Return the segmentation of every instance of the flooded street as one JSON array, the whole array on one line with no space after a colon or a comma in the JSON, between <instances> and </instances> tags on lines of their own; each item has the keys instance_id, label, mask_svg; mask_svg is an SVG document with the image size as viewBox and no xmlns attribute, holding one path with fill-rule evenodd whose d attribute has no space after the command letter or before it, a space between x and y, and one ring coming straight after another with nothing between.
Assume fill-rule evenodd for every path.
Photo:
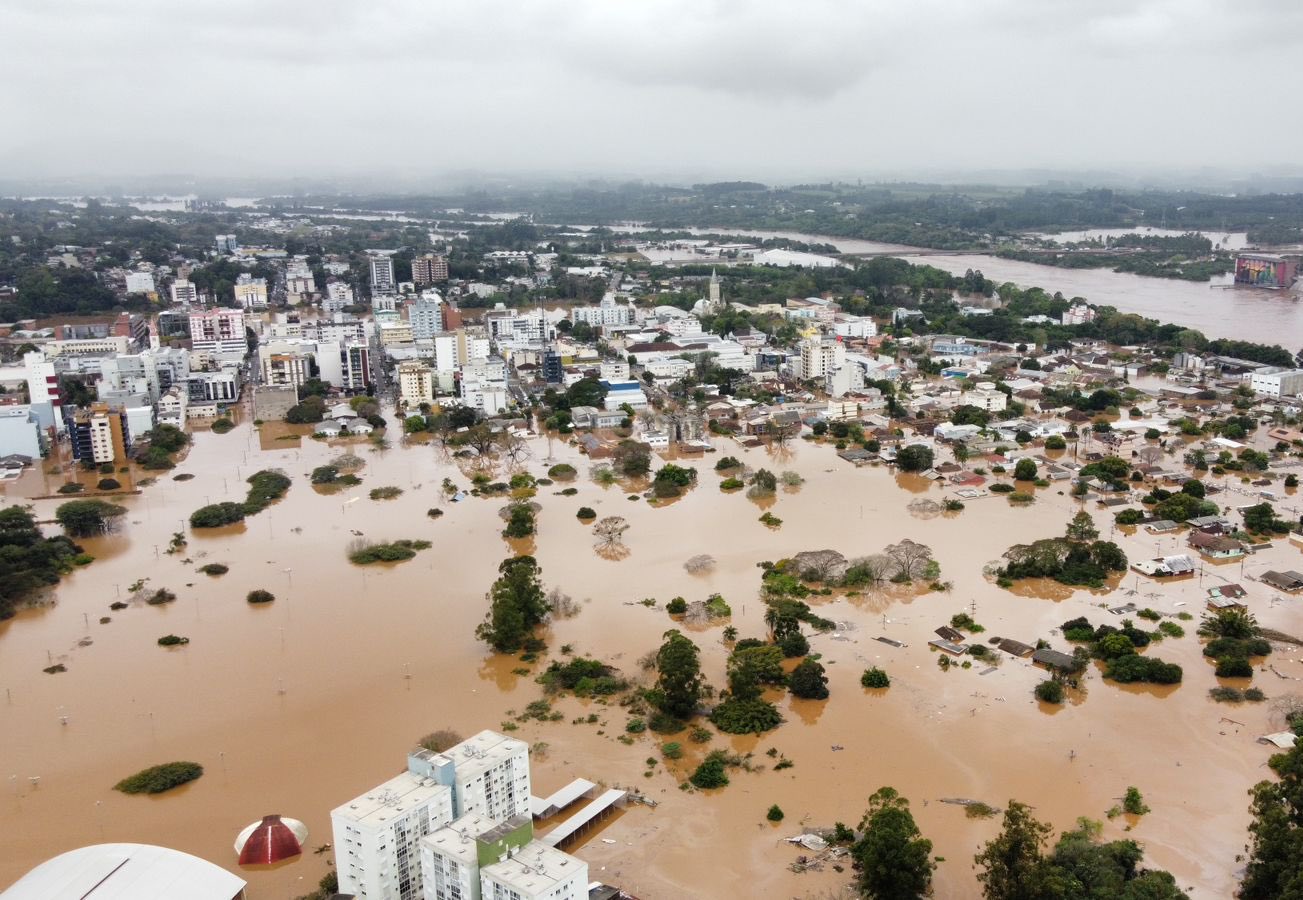
<instances>
[{"instance_id":1,"label":"flooded street","mask_svg":"<svg viewBox=\"0 0 1303 900\"><path fill-rule=\"evenodd\" d=\"M803 897L849 883L851 870L794 874L786 868L801 852L778 842L806 825L858 824L873 790L889 784L906 796L939 857L936 897L974 896L971 857L1000 821L972 819L940 798L1025 801L1061 830L1083 815L1101 819L1129 785L1139 786L1152 810L1126 835L1143 842L1149 864L1171 870L1193 898L1225 898L1232 892L1248 819L1246 789L1264 775L1268 751L1254 739L1273 728L1268 704L1217 705L1206 694L1216 683L1188 621L1186 638L1165 640L1148 651L1185 667L1185 682L1176 689L1114 686L1091 671L1082 701L1050 712L1031 697L1044 672L1005 655L996 671L940 669L926 645L934 628L965 610L995 635L1032 643L1069 618L1115 619L1099 606L1126 603L1201 614L1203 588L1241 580L1263 626L1303 631L1298 598L1276 603L1235 564L1164 586L1130 572L1110 595L1064 590L1059 601L1002 590L981 574L1010 544L1060 534L1077 503L1051 486L1024 509L995 496L972 501L961 514L919 519L905 509L917 497L943 498L943 487L841 462L830 447L796 444L783 460L721 440L717 447L751 467L798 471L807 481L798 491L780 490L770 509L784 524L768 529L745 493L721 494L712 453L697 460L699 484L679 500L656 507L589 479L590 461L559 441L536 440L526 470L540 477L554 461L574 464L580 477L540 489L536 551L545 581L581 602L579 616L552 623L545 659L533 664L490 654L473 633L488 607L484 597L505 555L499 496L446 503L441 482L469 489L471 479L428 443L372 445L284 439L293 429L240 425L228 434L197 433L188 457L141 494L114 499L130 509L117 534L83 543L97 561L62 580L53 607L29 610L0 625L0 885L64 849L104 841L161 843L237 868L231 844L240 828L271 812L306 822L312 849L330 841L329 809L403 769L405 753L422 734L447 726L465 735L501 725L543 693L533 679L565 644L643 679L637 663L674 624L664 602L723 594L742 638L764 636L759 562L826 547L856 558L908 537L932 547L950 592L887 591L809 600L819 614L845 625L809 640L828 668L831 698L814 702L773 694L787 722L759 738L718 735L707 745L646 733L624 746L624 710L570 697L556 702L559 722L523 722L514 736L549 746L534 758L535 794L546 795L575 777L640 789L660 805L631 807L578 849L593 879L617 883L643 898L735 896L744 878L752 897ZM281 468L295 480L286 498L237 526L205 532L184 527L188 544L177 554L157 553L199 505L244 498L243 478L263 468ZM307 852L297 864L246 873L251 900L292 897L315 886L328 857ZM206 767L201 780L157 797L125 796L111 786L142 767L187 759ZM754 756L766 772L733 771L724 790L688 793L677 788L709 749L725 747ZM356 567L344 555L358 534L370 540L420 539L434 542L408 562ZM581 505L629 520L622 560L596 553L591 528L574 517ZM347 451L362 457L361 484L327 494L312 489L307 474ZM723 623L686 631L701 648L704 673L715 687L724 685ZM178 593L173 604L108 609L141 578ZM1175 550L1177 538L1113 535L1132 558ZM1299 552L1284 545L1253 557L1246 570L1299 567ZM642 774L664 740L682 741L686 756ZM861 689L860 674L869 664L886 668L893 686L884 692ZM32 473L6 489L6 504L46 492ZM1299 653L1279 652L1270 659L1289 678L1303 677ZM688 574L683 562L705 552L717 560L708 574ZM1266 671L1254 680L1271 697L1291 684ZM372 501L369 490L386 484L404 488L396 500ZM249 605L244 596L256 588L276 594L273 603ZM50 519L61 499L34 500L39 519ZM155 645L168 632L191 639L183 648ZM210 561L231 567L219 578L195 571ZM1161 288L1209 291L1206 286L1144 280ZM764 821L774 802L787 813L779 826ZM795 763L772 772L771 747ZM1122 837L1121 817L1104 825L1106 838ZM1126 275L1053 269L1067 277ZM900 649L874 640L881 634L905 643ZM1095 514L1106 536L1112 519ZM41 672L62 661L65 674Z\"/></svg>"},{"instance_id":2,"label":"flooded street","mask_svg":"<svg viewBox=\"0 0 1303 900\"><path fill-rule=\"evenodd\" d=\"M1071 269L1001 258L988 254L935 255L920 248L855 239L781 231L727 229L683 229L703 234L722 232L761 239L774 238L833 244L840 253L890 253L915 264L927 264L959 276L974 268L998 284L1010 281L1023 288L1040 287L1051 293L1060 292L1067 298L1082 297L1092 304L1112 306L1120 310L1198 330L1210 338L1227 338L1282 345L1293 351L1303 330L1303 306L1297 289L1283 292L1231 287L1232 275L1218 276L1210 282L1192 282L1113 272L1107 268ZM1225 238L1238 245L1237 234L1211 233L1212 238ZM1068 241L1071 233L1059 236Z\"/></svg>"}]
</instances>

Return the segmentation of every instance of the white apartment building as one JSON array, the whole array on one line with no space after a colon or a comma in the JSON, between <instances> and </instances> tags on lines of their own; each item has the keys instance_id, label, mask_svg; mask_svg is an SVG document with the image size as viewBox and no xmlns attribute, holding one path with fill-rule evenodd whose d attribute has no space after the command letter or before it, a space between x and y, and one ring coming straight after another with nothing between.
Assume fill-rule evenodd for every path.
<instances>
[{"instance_id":1,"label":"white apartment building","mask_svg":"<svg viewBox=\"0 0 1303 900\"><path fill-rule=\"evenodd\" d=\"M342 313L348 307L355 303L355 297L352 287L344 281L332 281L328 283L326 295L322 302L323 311L329 314Z\"/></svg>"},{"instance_id":2,"label":"white apartment building","mask_svg":"<svg viewBox=\"0 0 1303 900\"><path fill-rule=\"evenodd\" d=\"M266 279L254 277L247 273L243 273L237 277L234 287L234 293L236 301L241 307L248 309L262 309L268 306L268 289Z\"/></svg>"},{"instance_id":3,"label":"white apartment building","mask_svg":"<svg viewBox=\"0 0 1303 900\"><path fill-rule=\"evenodd\" d=\"M390 256L374 255L369 258L370 276L370 282L373 292L384 293L393 293L396 288L396 283L393 260Z\"/></svg>"},{"instance_id":4,"label":"white apartment building","mask_svg":"<svg viewBox=\"0 0 1303 900\"><path fill-rule=\"evenodd\" d=\"M630 377L630 370L627 360L604 360L600 363L599 372L600 379L606 381L627 381Z\"/></svg>"},{"instance_id":5,"label":"white apartment building","mask_svg":"<svg viewBox=\"0 0 1303 900\"><path fill-rule=\"evenodd\" d=\"M588 900L588 866L584 861L535 840L505 859L480 869L480 900Z\"/></svg>"},{"instance_id":6,"label":"white apartment building","mask_svg":"<svg viewBox=\"0 0 1303 900\"><path fill-rule=\"evenodd\" d=\"M171 302L175 304L193 305L198 303L198 295L196 286L188 280L182 279L176 279L170 287Z\"/></svg>"},{"instance_id":7,"label":"white apartment building","mask_svg":"<svg viewBox=\"0 0 1303 900\"><path fill-rule=\"evenodd\" d=\"M418 900L423 896L420 848L421 838L453 821L453 789L430 777L407 771L359 797L333 810L331 814L339 891L370 900Z\"/></svg>"},{"instance_id":8,"label":"white apartment building","mask_svg":"<svg viewBox=\"0 0 1303 900\"><path fill-rule=\"evenodd\" d=\"M486 416L494 416L505 410L508 403L508 396L505 369L505 365L501 359L494 358L472 361L460 367L457 381L458 395L463 405L476 409Z\"/></svg>"},{"instance_id":9,"label":"white apartment building","mask_svg":"<svg viewBox=\"0 0 1303 900\"><path fill-rule=\"evenodd\" d=\"M1096 317L1096 311L1084 303L1075 303L1062 313L1060 323L1065 326L1091 323Z\"/></svg>"},{"instance_id":10,"label":"white apartment building","mask_svg":"<svg viewBox=\"0 0 1303 900\"><path fill-rule=\"evenodd\" d=\"M480 869L481 835L490 835L499 824L478 813L469 813L427 836L421 840L421 863L423 882L424 900L480 900Z\"/></svg>"},{"instance_id":11,"label":"white apartment building","mask_svg":"<svg viewBox=\"0 0 1303 900\"><path fill-rule=\"evenodd\" d=\"M149 272L129 272L126 276L126 293L131 294L146 294L155 292L156 288L153 274Z\"/></svg>"},{"instance_id":12,"label":"white apartment building","mask_svg":"<svg viewBox=\"0 0 1303 900\"><path fill-rule=\"evenodd\" d=\"M680 337L687 335L701 334L701 321L695 316L690 315L672 318L661 325L660 329L673 336Z\"/></svg>"},{"instance_id":13,"label":"white apartment building","mask_svg":"<svg viewBox=\"0 0 1303 900\"><path fill-rule=\"evenodd\" d=\"M62 411L63 401L58 372L53 361L49 360L44 353L37 351L26 353L23 358L29 402L43 427L54 426L59 433L64 433L66 426Z\"/></svg>"},{"instance_id":14,"label":"white apartment building","mask_svg":"<svg viewBox=\"0 0 1303 900\"><path fill-rule=\"evenodd\" d=\"M833 324L834 332L838 337L864 339L875 337L878 331L875 321L871 317L848 316L843 315L838 317Z\"/></svg>"},{"instance_id":15,"label":"white apartment building","mask_svg":"<svg viewBox=\"0 0 1303 900\"><path fill-rule=\"evenodd\" d=\"M583 322L593 327L624 325L632 325L635 320L635 307L629 302L622 304L618 303L615 294L608 293L603 296L599 306L573 307L569 316L575 324Z\"/></svg>"},{"instance_id":16,"label":"white apartment building","mask_svg":"<svg viewBox=\"0 0 1303 900\"><path fill-rule=\"evenodd\" d=\"M443 331L442 302L437 299L423 298L417 300L408 307L408 319L414 340L429 339Z\"/></svg>"},{"instance_id":17,"label":"white apartment building","mask_svg":"<svg viewBox=\"0 0 1303 900\"><path fill-rule=\"evenodd\" d=\"M213 354L236 354L243 355L248 350L245 330L245 314L243 309L214 308L207 310L194 310L189 315L191 342L192 349L199 351L206 351Z\"/></svg>"},{"instance_id":18,"label":"white apartment building","mask_svg":"<svg viewBox=\"0 0 1303 900\"><path fill-rule=\"evenodd\" d=\"M794 373L800 380L821 379L845 365L846 359L845 345L839 341L825 338L808 338L800 342L799 373Z\"/></svg>"},{"instance_id":19,"label":"white apartment building","mask_svg":"<svg viewBox=\"0 0 1303 900\"><path fill-rule=\"evenodd\" d=\"M996 412L1006 410L1008 399L1004 392L997 390L993 382L980 382L974 390L964 392L960 398L959 405L970 405L987 411Z\"/></svg>"},{"instance_id":20,"label":"white apartment building","mask_svg":"<svg viewBox=\"0 0 1303 900\"><path fill-rule=\"evenodd\" d=\"M684 358L672 357L645 361L644 369L658 379L671 379L676 380L685 376L694 370L694 363Z\"/></svg>"},{"instance_id":21,"label":"white apartment building","mask_svg":"<svg viewBox=\"0 0 1303 900\"><path fill-rule=\"evenodd\" d=\"M423 403L430 404L434 402L434 379L432 369L423 363L415 361L409 361L398 364L398 379L401 404L410 410L416 409Z\"/></svg>"},{"instance_id":22,"label":"white apartment building","mask_svg":"<svg viewBox=\"0 0 1303 900\"><path fill-rule=\"evenodd\" d=\"M365 342L369 340L373 327L372 323L365 320L337 315L329 321L319 320L314 323L307 323L302 326L302 332L305 337L323 341L334 341L355 340Z\"/></svg>"},{"instance_id":23,"label":"white apartment building","mask_svg":"<svg viewBox=\"0 0 1303 900\"><path fill-rule=\"evenodd\" d=\"M413 282L417 285L423 285L447 280L449 276L448 257L434 254L425 254L412 260Z\"/></svg>"},{"instance_id":24,"label":"white apartment building","mask_svg":"<svg viewBox=\"0 0 1303 900\"><path fill-rule=\"evenodd\" d=\"M1303 391L1303 369L1288 369L1281 367L1269 366L1246 373L1243 379L1254 393L1278 399L1300 395Z\"/></svg>"}]
</instances>

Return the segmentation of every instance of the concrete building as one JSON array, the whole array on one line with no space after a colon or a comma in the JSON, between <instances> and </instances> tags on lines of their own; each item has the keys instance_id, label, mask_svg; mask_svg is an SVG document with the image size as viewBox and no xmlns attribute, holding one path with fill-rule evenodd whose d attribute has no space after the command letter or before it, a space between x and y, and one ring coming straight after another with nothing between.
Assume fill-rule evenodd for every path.
<instances>
[{"instance_id":1,"label":"concrete building","mask_svg":"<svg viewBox=\"0 0 1303 900\"><path fill-rule=\"evenodd\" d=\"M418 286L447 281L449 276L448 260L446 256L431 254L426 254L419 257L414 258L412 262L412 270L413 282Z\"/></svg>"},{"instance_id":2,"label":"concrete building","mask_svg":"<svg viewBox=\"0 0 1303 900\"><path fill-rule=\"evenodd\" d=\"M423 886L422 861L437 855L425 837L464 817L464 830L479 832L485 855L482 862L477 849L476 866L496 859L521 842L518 829L527 828L532 838L531 789L527 743L490 731L483 731L442 753L421 749L409 754L407 771L331 812L340 893L352 893L370 900L416 900L431 893ZM439 885L459 887L464 884L460 867L466 855L454 847L446 840L433 846L449 851L444 861L458 865L441 865ZM495 838L478 829L514 821L513 825Z\"/></svg>"},{"instance_id":3,"label":"concrete building","mask_svg":"<svg viewBox=\"0 0 1303 900\"><path fill-rule=\"evenodd\" d=\"M323 311L329 314L343 313L347 307L352 306L356 302L352 287L345 282L334 280L328 283L326 295L322 302Z\"/></svg>"},{"instance_id":4,"label":"concrete building","mask_svg":"<svg viewBox=\"0 0 1303 900\"><path fill-rule=\"evenodd\" d=\"M29 405L0 406L0 456L20 455L39 460L46 453L46 442L39 418Z\"/></svg>"},{"instance_id":5,"label":"concrete building","mask_svg":"<svg viewBox=\"0 0 1303 900\"><path fill-rule=\"evenodd\" d=\"M1271 366L1255 370L1245 374L1244 380L1254 393L1278 399L1300 395L1303 391L1303 369L1289 369Z\"/></svg>"},{"instance_id":6,"label":"concrete building","mask_svg":"<svg viewBox=\"0 0 1303 900\"><path fill-rule=\"evenodd\" d=\"M243 273L237 277L234 287L234 293L236 301L241 307L248 309L265 309L268 304L268 290L266 278L255 278L247 273Z\"/></svg>"},{"instance_id":7,"label":"concrete building","mask_svg":"<svg viewBox=\"0 0 1303 900\"><path fill-rule=\"evenodd\" d=\"M116 335L108 335L101 337L65 339L50 341L42 346L42 350L50 357L74 357L105 356L128 353L132 339L126 336Z\"/></svg>"},{"instance_id":8,"label":"concrete building","mask_svg":"<svg viewBox=\"0 0 1303 900\"><path fill-rule=\"evenodd\" d=\"M800 343L799 372L793 374L800 380L822 379L830 373L842 368L846 361L845 345L839 341L825 338L807 338Z\"/></svg>"},{"instance_id":9,"label":"concrete building","mask_svg":"<svg viewBox=\"0 0 1303 900\"><path fill-rule=\"evenodd\" d=\"M155 281L152 272L129 272L126 276L126 293L131 294L150 294L156 291Z\"/></svg>"},{"instance_id":10,"label":"concrete building","mask_svg":"<svg viewBox=\"0 0 1303 900\"><path fill-rule=\"evenodd\" d=\"M840 337L847 338L868 339L876 336L878 332L876 323L872 318L868 317L841 315L834 320L833 327L834 333Z\"/></svg>"},{"instance_id":11,"label":"concrete building","mask_svg":"<svg viewBox=\"0 0 1303 900\"><path fill-rule=\"evenodd\" d=\"M532 819L528 816L516 817L500 824L478 813L469 813L421 840L421 859L425 900L478 900L481 896L481 867L488 866L517 853L530 844L533 838Z\"/></svg>"},{"instance_id":12,"label":"concrete building","mask_svg":"<svg viewBox=\"0 0 1303 900\"><path fill-rule=\"evenodd\" d=\"M1075 303L1062 313L1061 320L1061 324L1066 326L1071 325L1077 325L1091 323L1096 317L1096 311L1084 303Z\"/></svg>"},{"instance_id":13,"label":"concrete building","mask_svg":"<svg viewBox=\"0 0 1303 900\"><path fill-rule=\"evenodd\" d=\"M257 386L253 393L254 417L268 421L284 419L290 408L298 403L298 395L296 387L287 385L285 386Z\"/></svg>"},{"instance_id":14,"label":"concrete building","mask_svg":"<svg viewBox=\"0 0 1303 900\"><path fill-rule=\"evenodd\" d=\"M372 255L369 260L370 276L370 284L373 292L380 293L393 293L396 289L396 282L392 257L381 255Z\"/></svg>"},{"instance_id":15,"label":"concrete building","mask_svg":"<svg viewBox=\"0 0 1303 900\"><path fill-rule=\"evenodd\" d=\"M131 437L126 414L122 409L111 409L105 402L93 402L89 409L79 410L72 414L68 429L74 458L82 462L107 463L126 462L131 449Z\"/></svg>"},{"instance_id":16,"label":"concrete building","mask_svg":"<svg viewBox=\"0 0 1303 900\"><path fill-rule=\"evenodd\" d=\"M239 252L239 245L235 234L222 234L215 237L215 243L217 254L235 254Z\"/></svg>"},{"instance_id":17,"label":"concrete building","mask_svg":"<svg viewBox=\"0 0 1303 900\"><path fill-rule=\"evenodd\" d=\"M434 378L430 367L418 361L409 361L398 364L398 379L401 404L409 410L417 409L422 403L430 404L434 402Z\"/></svg>"},{"instance_id":18,"label":"concrete building","mask_svg":"<svg viewBox=\"0 0 1303 900\"><path fill-rule=\"evenodd\" d=\"M430 339L443 330L442 300L422 298L416 301L408 307L408 318L413 339L418 340Z\"/></svg>"},{"instance_id":19,"label":"concrete building","mask_svg":"<svg viewBox=\"0 0 1303 900\"><path fill-rule=\"evenodd\" d=\"M363 795L333 810L331 814L339 891L373 900L417 900L423 896L420 849L420 839L454 820L452 787L408 770Z\"/></svg>"},{"instance_id":20,"label":"concrete building","mask_svg":"<svg viewBox=\"0 0 1303 900\"><path fill-rule=\"evenodd\" d=\"M409 323L399 322L386 322L379 325L379 336L380 344L385 347L409 344L413 342L413 328Z\"/></svg>"},{"instance_id":21,"label":"concrete building","mask_svg":"<svg viewBox=\"0 0 1303 900\"><path fill-rule=\"evenodd\" d=\"M259 347L259 360L262 383L272 387L289 387L296 388L304 384L311 376L311 367L315 345L302 344L296 347L271 348L283 343L279 341L277 345Z\"/></svg>"},{"instance_id":22,"label":"concrete building","mask_svg":"<svg viewBox=\"0 0 1303 900\"><path fill-rule=\"evenodd\" d=\"M62 408L63 402L59 376L54 363L38 350L24 355L24 364L29 403L40 421L43 427L53 427L61 434L66 426Z\"/></svg>"},{"instance_id":23,"label":"concrete building","mask_svg":"<svg viewBox=\"0 0 1303 900\"><path fill-rule=\"evenodd\" d=\"M636 310L632 303L618 304L616 294L606 293L598 306L577 307L571 308L570 317L575 324L582 322L594 327L630 325L634 323Z\"/></svg>"},{"instance_id":24,"label":"concrete building","mask_svg":"<svg viewBox=\"0 0 1303 900\"><path fill-rule=\"evenodd\" d=\"M245 329L245 314L243 309L215 308L206 310L193 310L189 316L191 345L194 350L207 352L218 355L232 354L242 356L247 352L248 347Z\"/></svg>"},{"instance_id":25,"label":"concrete building","mask_svg":"<svg viewBox=\"0 0 1303 900\"><path fill-rule=\"evenodd\" d=\"M480 900L588 900L588 866L583 861L535 840L496 863L482 867L480 871Z\"/></svg>"},{"instance_id":26,"label":"concrete building","mask_svg":"<svg viewBox=\"0 0 1303 900\"><path fill-rule=\"evenodd\" d=\"M507 308L501 302L484 316L489 338L493 341L501 343L516 343L537 344L552 340L555 336L555 330L546 313L542 309L523 312L515 308Z\"/></svg>"},{"instance_id":27,"label":"concrete building","mask_svg":"<svg viewBox=\"0 0 1303 900\"><path fill-rule=\"evenodd\" d=\"M237 366L227 365L214 372L210 371L191 373L186 379L185 384L189 400L191 404L211 403L230 404L238 401L242 384L242 370Z\"/></svg>"},{"instance_id":28,"label":"concrete building","mask_svg":"<svg viewBox=\"0 0 1303 900\"><path fill-rule=\"evenodd\" d=\"M172 304L177 305L193 305L198 303L198 295L196 286L188 280L182 279L176 279L169 288Z\"/></svg>"}]
</instances>

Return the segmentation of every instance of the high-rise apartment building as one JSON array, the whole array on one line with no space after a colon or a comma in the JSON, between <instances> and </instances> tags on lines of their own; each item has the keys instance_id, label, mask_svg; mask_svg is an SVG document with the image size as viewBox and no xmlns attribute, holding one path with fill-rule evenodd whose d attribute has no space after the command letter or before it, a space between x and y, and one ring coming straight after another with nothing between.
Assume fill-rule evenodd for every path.
<instances>
[{"instance_id":1,"label":"high-rise apartment building","mask_svg":"<svg viewBox=\"0 0 1303 900\"><path fill-rule=\"evenodd\" d=\"M266 278L255 278L248 273L242 273L237 278L234 288L234 293L236 301L239 305L247 309L262 309L268 305L268 288Z\"/></svg>"},{"instance_id":2,"label":"high-rise apartment building","mask_svg":"<svg viewBox=\"0 0 1303 900\"><path fill-rule=\"evenodd\" d=\"M419 298L408 307L408 316L412 331L413 339L419 340L429 339L443 330L442 301L435 299Z\"/></svg>"},{"instance_id":3,"label":"high-rise apartment building","mask_svg":"<svg viewBox=\"0 0 1303 900\"><path fill-rule=\"evenodd\" d=\"M431 254L426 254L412 260L412 268L413 282L418 286L431 284L448 280L449 275L448 260L446 256Z\"/></svg>"},{"instance_id":4,"label":"high-rise apartment building","mask_svg":"<svg viewBox=\"0 0 1303 900\"><path fill-rule=\"evenodd\" d=\"M239 252L239 247L236 235L232 234L215 235L215 244L217 253L222 254L235 254Z\"/></svg>"},{"instance_id":5,"label":"high-rise apartment building","mask_svg":"<svg viewBox=\"0 0 1303 900\"><path fill-rule=\"evenodd\" d=\"M423 837L453 820L453 790L447 785L409 770L334 810L331 815L340 892L374 900L417 900L423 896L419 842Z\"/></svg>"},{"instance_id":6,"label":"high-rise apartment building","mask_svg":"<svg viewBox=\"0 0 1303 900\"><path fill-rule=\"evenodd\" d=\"M528 744L491 731L483 731L442 753L419 749L408 756L409 770L331 812L340 891L373 900L416 900L429 894L423 890L421 838L471 813L479 818L467 820L480 837L486 828L515 821L505 834L527 829L532 837ZM460 900L474 900L463 893Z\"/></svg>"},{"instance_id":7,"label":"high-rise apartment building","mask_svg":"<svg viewBox=\"0 0 1303 900\"><path fill-rule=\"evenodd\" d=\"M243 309L220 308L192 311L189 316L191 345L194 350L220 354L237 353L242 354L248 350Z\"/></svg>"},{"instance_id":8,"label":"high-rise apartment building","mask_svg":"<svg viewBox=\"0 0 1303 900\"><path fill-rule=\"evenodd\" d=\"M370 282L372 290L379 293L392 293L396 288L393 259L388 256L372 255L369 260L370 270Z\"/></svg>"},{"instance_id":9,"label":"high-rise apartment building","mask_svg":"<svg viewBox=\"0 0 1303 900\"><path fill-rule=\"evenodd\" d=\"M130 433L125 410L111 408L104 402L93 402L89 409L75 411L69 424L69 434L74 458L84 462L105 463L126 462L131 448Z\"/></svg>"}]
</instances>

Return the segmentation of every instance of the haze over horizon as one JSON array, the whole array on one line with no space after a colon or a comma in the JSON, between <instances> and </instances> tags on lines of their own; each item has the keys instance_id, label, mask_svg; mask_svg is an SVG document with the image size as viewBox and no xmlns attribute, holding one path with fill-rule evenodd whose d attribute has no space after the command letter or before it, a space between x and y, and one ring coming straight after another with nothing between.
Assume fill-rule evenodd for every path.
<instances>
[{"instance_id":1,"label":"haze over horizon","mask_svg":"<svg viewBox=\"0 0 1303 900\"><path fill-rule=\"evenodd\" d=\"M1303 124L1286 104L1303 84L1303 4L1281 0L1069 0L1054 4L1025 0L923 0L910 4L808 0L798 8L766 0L666 0L637 4L544 0L530 3L396 0L343 0L329 9L301 0L195 0L179 5L157 0L73 0L54 6L36 0L9 0L0 11L0 29L12 39L0 61L0 77L13 88L0 97L0 168L7 181L61 178L138 179L174 172L209 178L338 178L433 183L475 173L662 178L749 178L772 181L835 178L963 180L965 174L1025 171L1142 174L1169 179L1180 173L1297 175Z\"/></svg>"}]
</instances>

